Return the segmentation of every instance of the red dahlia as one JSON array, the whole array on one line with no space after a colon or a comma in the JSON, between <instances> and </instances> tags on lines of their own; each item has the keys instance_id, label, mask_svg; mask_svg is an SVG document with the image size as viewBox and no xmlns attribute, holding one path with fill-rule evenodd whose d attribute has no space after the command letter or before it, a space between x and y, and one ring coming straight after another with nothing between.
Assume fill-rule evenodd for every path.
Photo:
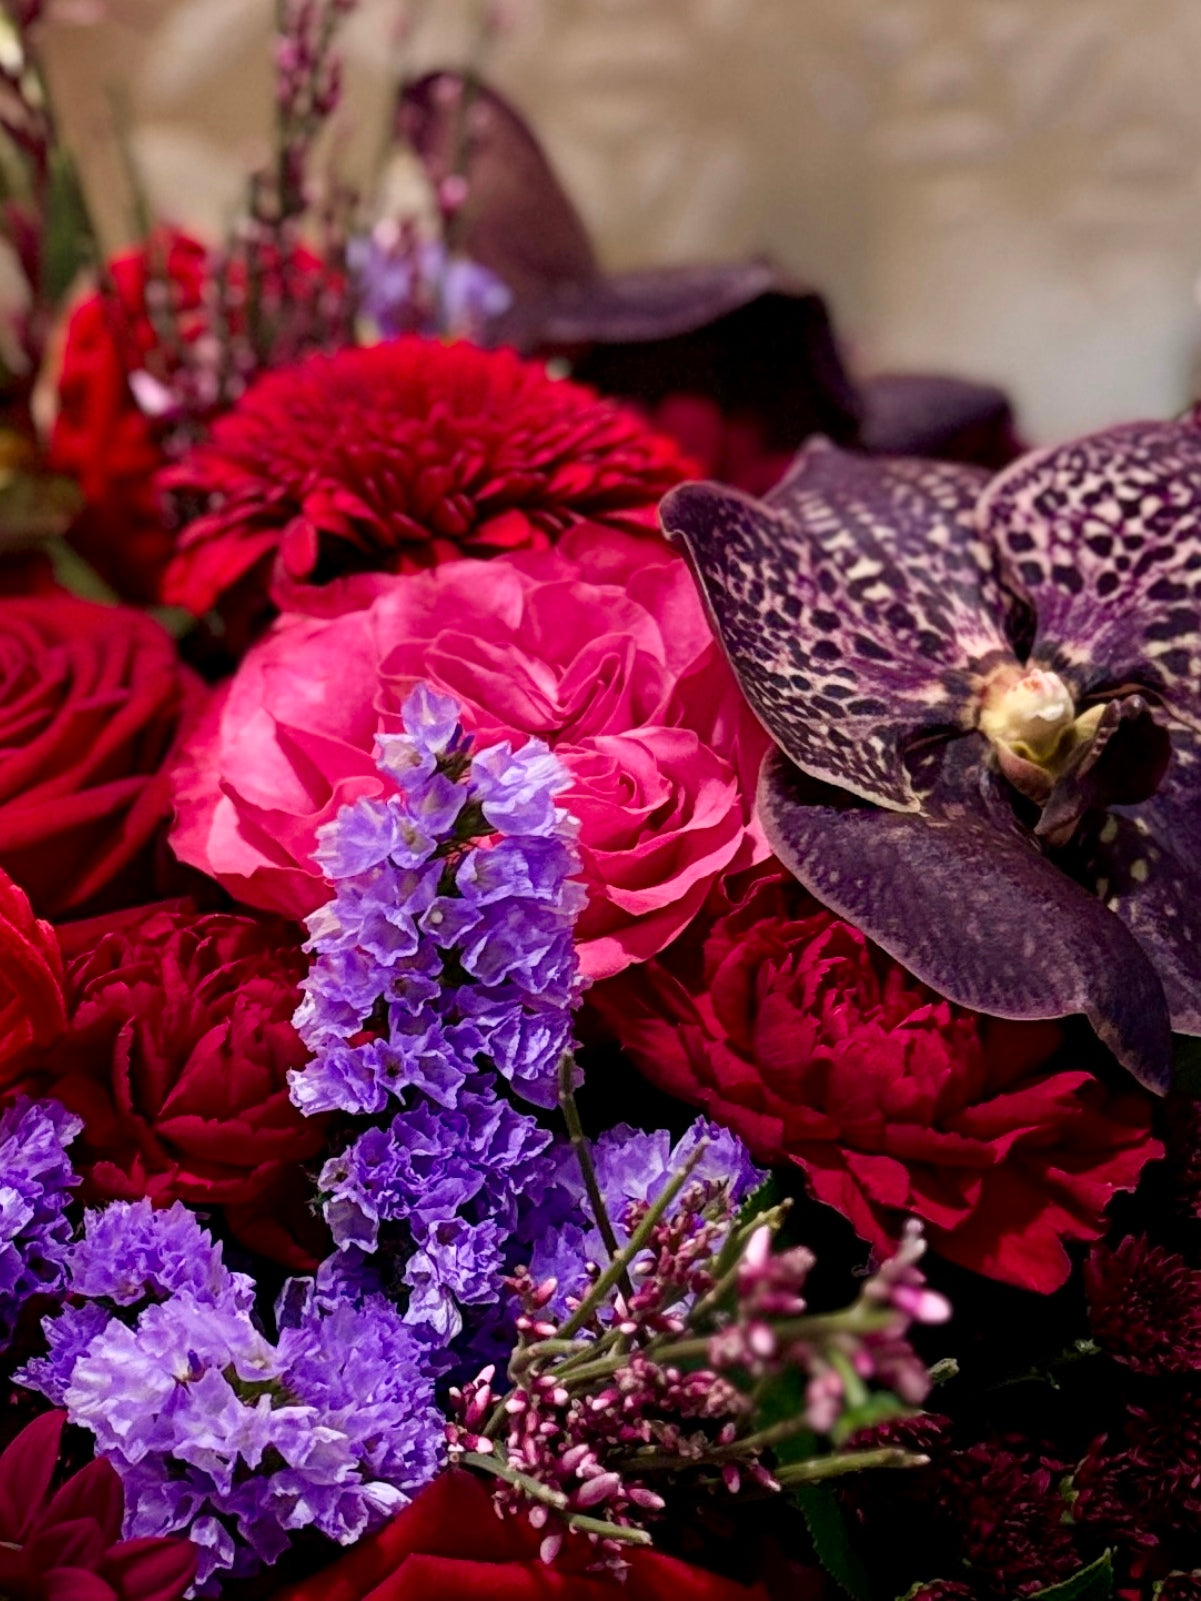
<instances>
[{"instance_id":1,"label":"red dahlia","mask_svg":"<svg viewBox=\"0 0 1201 1601\"><path fill-rule=\"evenodd\" d=\"M372 347L316 356L258 381L229 414L216 422L210 439L163 476L167 486L205 499L205 509L184 531L164 584L164 599L202 614L250 569L273 561L272 595L290 609L327 610L297 589L353 574L413 571L453 558L544 547L581 522L641 533L655 529L657 501L687 474L688 464L674 444L650 431L635 415L575 384L552 380L543 368L510 353L408 338Z\"/></svg>"},{"instance_id":2,"label":"red dahlia","mask_svg":"<svg viewBox=\"0 0 1201 1601\"><path fill-rule=\"evenodd\" d=\"M1190 1373L1201 1369L1201 1271L1189 1267L1181 1256L1134 1236L1123 1239L1118 1248L1096 1247L1084 1268L1091 1332L1103 1351L1137 1371L1146 1374Z\"/></svg>"}]
</instances>

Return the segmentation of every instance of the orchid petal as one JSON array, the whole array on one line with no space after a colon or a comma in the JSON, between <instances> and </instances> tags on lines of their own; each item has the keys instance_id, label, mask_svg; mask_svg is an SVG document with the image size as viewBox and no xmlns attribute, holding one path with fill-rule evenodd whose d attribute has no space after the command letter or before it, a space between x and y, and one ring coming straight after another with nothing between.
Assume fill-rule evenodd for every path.
<instances>
[{"instance_id":1,"label":"orchid petal","mask_svg":"<svg viewBox=\"0 0 1201 1601\"><path fill-rule=\"evenodd\" d=\"M1000 622L1007 608L989 549L975 536L973 516L985 475L964 466L906 460L868 460L819 442L804 449L785 480L762 501L710 484L687 484L669 494L660 509L665 531L686 546L719 637L750 705L781 748L802 770L862 797L903 812L921 806L909 753L916 743L973 727L979 674L1012 656Z\"/></svg>"},{"instance_id":2,"label":"orchid petal","mask_svg":"<svg viewBox=\"0 0 1201 1601\"><path fill-rule=\"evenodd\" d=\"M1155 964L1167 995L1174 1030L1201 1036L1201 806L1201 739L1180 728L1172 730L1172 753L1166 776L1155 795L1135 807L1114 807L1107 817L1098 819L1093 835L1078 848L1083 867L1081 874L1109 909L1129 927Z\"/></svg>"},{"instance_id":3,"label":"orchid petal","mask_svg":"<svg viewBox=\"0 0 1201 1601\"><path fill-rule=\"evenodd\" d=\"M1196 414L1182 421L1134 423L1024 457L995 479L981 499L980 532L1001 551L1012 580L1029 598L1039 617L1030 663L1058 673L1080 699L1091 692L1129 682L1157 692L1175 715L1201 732L1201 427Z\"/></svg>"},{"instance_id":4,"label":"orchid petal","mask_svg":"<svg viewBox=\"0 0 1201 1601\"><path fill-rule=\"evenodd\" d=\"M1170 1082L1172 1051L1168 1008L1163 985L1143 947L1122 921L1039 852L1015 823L999 827L990 792L994 781L965 740L955 752L943 792L924 814L903 814L856 806L807 782L778 752L767 756L760 781L758 813L779 860L825 905L854 924L921 980L955 1003L991 1015L1014 1019L1050 1019L1083 1012L1114 1055L1147 1087L1162 1093Z\"/></svg>"}]
</instances>

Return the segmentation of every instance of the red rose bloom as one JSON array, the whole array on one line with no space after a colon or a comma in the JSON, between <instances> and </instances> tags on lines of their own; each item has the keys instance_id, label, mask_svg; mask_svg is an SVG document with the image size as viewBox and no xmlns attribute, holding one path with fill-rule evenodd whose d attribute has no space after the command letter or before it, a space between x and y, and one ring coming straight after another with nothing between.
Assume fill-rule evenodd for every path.
<instances>
[{"instance_id":1,"label":"red rose bloom","mask_svg":"<svg viewBox=\"0 0 1201 1601\"><path fill-rule=\"evenodd\" d=\"M296 367L264 377L213 430L212 437L164 477L168 486L208 498L208 510L186 527L166 577L163 598L201 614L253 566L274 556L272 595L285 609L327 611L330 606L305 589L345 575L416 570L455 557L544 547L582 521L640 533L657 529L656 507L664 492L687 475L687 463L672 443L656 435L632 414L578 386L551 380L542 367L504 352L407 338L377 346L312 357ZM354 589L372 594L370 582L361 579Z\"/></svg>"},{"instance_id":2,"label":"red rose bloom","mask_svg":"<svg viewBox=\"0 0 1201 1601\"><path fill-rule=\"evenodd\" d=\"M66 323L58 381L58 406L48 451L51 467L78 479L86 505L70 536L77 548L119 593L138 603L153 603L174 540L164 524L154 475L164 463L159 426L139 408L129 383L130 374L144 368L160 342L146 308L146 292L153 260L156 276L169 283L174 303L170 313L179 323L182 335L195 334L208 257L202 243L181 234L161 231L140 249L114 258L105 271L111 289L86 296L77 304Z\"/></svg>"},{"instance_id":3,"label":"red rose bloom","mask_svg":"<svg viewBox=\"0 0 1201 1601\"><path fill-rule=\"evenodd\" d=\"M28 1047L48 1044L60 1034L66 1022L62 986L62 959L52 926L35 918L25 894L0 872L0 1087L21 1066Z\"/></svg>"},{"instance_id":4,"label":"red rose bloom","mask_svg":"<svg viewBox=\"0 0 1201 1601\"><path fill-rule=\"evenodd\" d=\"M196 1549L188 1540L160 1538L121 1541L124 1498L120 1477L106 1460L95 1460L54 1490L53 1483L65 1412L48 1412L31 1422L0 1456L0 1593L9 1601L177 1601L188 1590L196 1571Z\"/></svg>"},{"instance_id":5,"label":"red rose bloom","mask_svg":"<svg viewBox=\"0 0 1201 1601\"><path fill-rule=\"evenodd\" d=\"M465 1472L450 1470L436 1479L392 1522L333 1566L281 1594L275 1601L463 1601L607 1601L767 1601L762 1586L746 1587L648 1549L633 1549L626 1579L582 1571L596 1552L583 1541L574 1550L570 1542L552 1566L538 1559L542 1535L521 1518L498 1519L485 1485Z\"/></svg>"},{"instance_id":6,"label":"red rose bloom","mask_svg":"<svg viewBox=\"0 0 1201 1601\"><path fill-rule=\"evenodd\" d=\"M652 963L592 992L594 1001L646 1077L735 1130L761 1160L799 1164L818 1198L844 1214L863 1238L885 1251L909 1214L924 1219L931 1242L942 1254L978 1272L1047 1293L1063 1282L1071 1268L1063 1240L1098 1238L1112 1193L1133 1188L1144 1165L1163 1153L1149 1132L1151 1100L1140 1091L1110 1092L1087 1071L1047 1071L1039 1066L1058 1032L1047 1025L1018 1025L980 1019L935 996L779 873L756 881L701 934L687 936Z\"/></svg>"},{"instance_id":7,"label":"red rose bloom","mask_svg":"<svg viewBox=\"0 0 1201 1601\"><path fill-rule=\"evenodd\" d=\"M186 711L198 693L198 686L180 665L171 637L154 621L141 613L58 595L0 600L0 865L24 888L38 913L57 920L115 892L114 880L148 864L147 846L171 808L163 765ZM148 885L138 884L135 892L144 896Z\"/></svg>"},{"instance_id":8,"label":"red rose bloom","mask_svg":"<svg viewBox=\"0 0 1201 1601\"><path fill-rule=\"evenodd\" d=\"M37 1079L84 1120L86 1130L72 1152L92 1199L118 1198L248 1207L276 1185L287 1166L314 1155L321 1148L324 1120L304 1118L288 1099L287 1073L308 1059L290 1019L301 998L298 983L306 967L291 925L227 914L201 915L179 906L149 908L73 927L64 936L79 953L67 962L68 1033L36 1062Z\"/></svg>"}]
</instances>

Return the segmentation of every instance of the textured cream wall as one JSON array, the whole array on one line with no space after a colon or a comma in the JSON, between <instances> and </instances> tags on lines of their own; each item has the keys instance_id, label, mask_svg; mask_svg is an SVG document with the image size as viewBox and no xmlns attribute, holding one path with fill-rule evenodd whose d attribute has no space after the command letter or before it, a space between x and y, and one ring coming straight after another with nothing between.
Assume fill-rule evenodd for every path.
<instances>
[{"instance_id":1,"label":"textured cream wall","mask_svg":"<svg viewBox=\"0 0 1201 1601\"><path fill-rule=\"evenodd\" d=\"M491 63L495 79L532 117L596 233L607 261L622 265L767 250L826 290L861 363L941 367L1008 383L1032 434L1043 439L1119 416L1176 409L1190 397L1201 324L1193 289L1201 257L1201 0L509 0L514 23ZM217 226L237 193L239 165L262 147L267 76L263 43L271 0L109 0L112 20L100 30L58 30L53 57L62 92L108 197L120 184L106 132L105 86L124 84L135 114L138 158L158 208L182 220ZM391 31L398 0L365 0L351 37L353 146L370 148L381 126L386 86L400 59ZM425 0L426 21L406 48L410 64L461 59L471 0Z\"/></svg>"}]
</instances>

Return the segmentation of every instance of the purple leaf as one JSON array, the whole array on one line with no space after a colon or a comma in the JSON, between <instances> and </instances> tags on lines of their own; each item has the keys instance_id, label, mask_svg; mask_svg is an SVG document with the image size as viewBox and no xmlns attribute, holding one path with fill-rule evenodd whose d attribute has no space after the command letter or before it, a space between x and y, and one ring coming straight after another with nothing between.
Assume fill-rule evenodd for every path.
<instances>
[{"instance_id":1,"label":"purple leaf","mask_svg":"<svg viewBox=\"0 0 1201 1601\"><path fill-rule=\"evenodd\" d=\"M981 528L995 543L1039 616L1031 663L1057 672L1080 699L1096 689L1132 683L1158 692L1175 715L1201 731L1201 431L1196 414L1183 421L1130 424L1021 459L992 483L981 502Z\"/></svg>"},{"instance_id":2,"label":"purple leaf","mask_svg":"<svg viewBox=\"0 0 1201 1601\"><path fill-rule=\"evenodd\" d=\"M576 282L593 278L598 270L587 231L531 130L515 109L491 88L452 71L430 73L405 87L398 106L397 129L409 140L436 191L455 174L467 180L466 199L452 227L452 247L500 277L518 298L540 295L558 282Z\"/></svg>"},{"instance_id":3,"label":"purple leaf","mask_svg":"<svg viewBox=\"0 0 1201 1601\"><path fill-rule=\"evenodd\" d=\"M914 456L976 463L996 469L1010 464L1021 452L1011 405L1006 392L996 387L941 375L889 373L867 378L861 386L863 410L862 446L873 454Z\"/></svg>"},{"instance_id":4,"label":"purple leaf","mask_svg":"<svg viewBox=\"0 0 1201 1601\"><path fill-rule=\"evenodd\" d=\"M759 814L770 843L783 864L824 904L853 923L924 982L957 1004L995 1016L1022 1019L1056 1018L1084 1012L1102 1040L1141 1083L1161 1093L1169 1084L1172 1058L1169 1020L1163 985L1143 948L1120 919L1041 854L1015 822L994 778L980 766L980 742L972 738L949 746L942 787L926 814L906 814L837 803L843 798L812 785L776 751L766 757L759 786Z\"/></svg>"},{"instance_id":5,"label":"purple leaf","mask_svg":"<svg viewBox=\"0 0 1201 1601\"><path fill-rule=\"evenodd\" d=\"M986 475L961 465L855 457L820 441L805 448L786 479L762 501L710 484L687 484L667 496L660 511L667 534L686 545L719 637L751 707L786 754L808 773L894 810L915 810L921 805L914 767L905 759L914 747L974 727L977 673L1012 657L1000 620L1007 608L989 550L974 532L973 513Z\"/></svg>"},{"instance_id":6,"label":"purple leaf","mask_svg":"<svg viewBox=\"0 0 1201 1601\"><path fill-rule=\"evenodd\" d=\"M1098 821L1091 837L1077 848L1081 872L1094 886L1098 897L1129 927L1153 960L1166 992L1174 1028L1183 1034L1201 1034L1201 804L1201 740L1179 727L1172 731L1172 755L1165 778L1155 795L1138 806L1117 808Z\"/></svg>"}]
</instances>

